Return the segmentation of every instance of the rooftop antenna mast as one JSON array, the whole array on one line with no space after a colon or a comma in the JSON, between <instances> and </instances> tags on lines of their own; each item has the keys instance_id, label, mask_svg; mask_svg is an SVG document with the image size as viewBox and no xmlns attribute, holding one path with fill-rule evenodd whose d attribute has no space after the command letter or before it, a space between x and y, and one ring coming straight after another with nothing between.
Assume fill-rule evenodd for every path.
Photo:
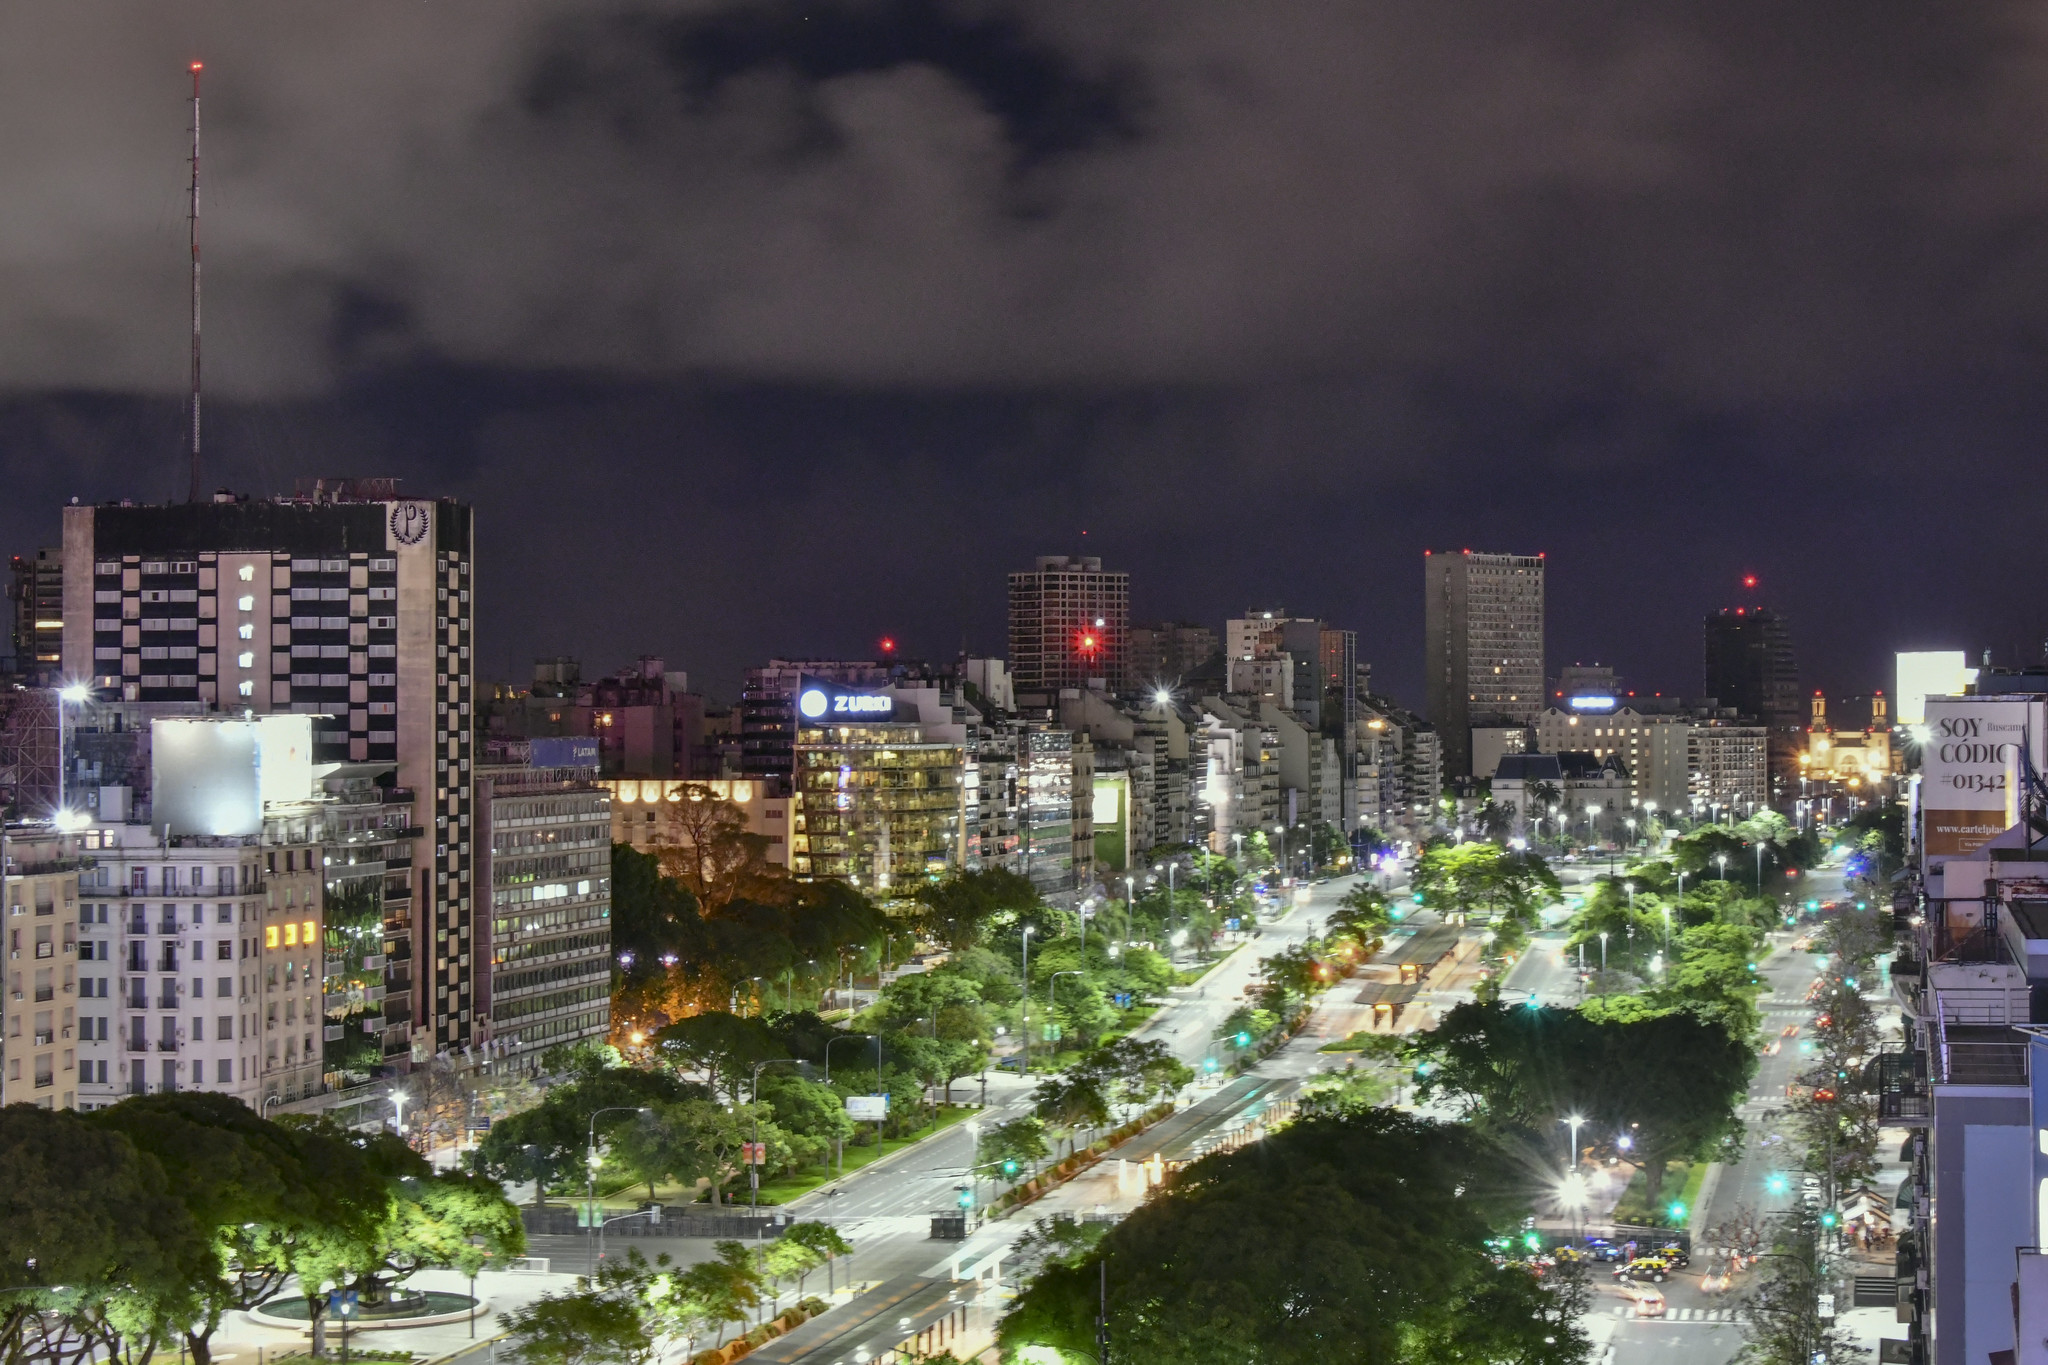
<instances>
[{"instance_id":1,"label":"rooftop antenna mast","mask_svg":"<svg viewBox=\"0 0 2048 1365\"><path fill-rule=\"evenodd\" d=\"M191 329L190 484L188 501L201 501L201 258L199 238L200 202L200 86L203 63L194 60L189 66L192 79L191 160L189 215L189 236L191 267Z\"/></svg>"}]
</instances>

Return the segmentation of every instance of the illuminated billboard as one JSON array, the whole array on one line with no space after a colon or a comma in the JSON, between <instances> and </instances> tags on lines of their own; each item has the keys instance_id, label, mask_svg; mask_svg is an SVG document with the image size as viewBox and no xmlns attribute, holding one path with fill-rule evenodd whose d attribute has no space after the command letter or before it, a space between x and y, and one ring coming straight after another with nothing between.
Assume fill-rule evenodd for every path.
<instances>
[{"instance_id":1,"label":"illuminated billboard","mask_svg":"<svg viewBox=\"0 0 2048 1365\"><path fill-rule=\"evenodd\" d=\"M251 719L188 720L155 719L151 728L152 824L169 828L170 835L243 836L260 833L265 803L308 800L313 788L311 715L274 715Z\"/></svg>"},{"instance_id":2,"label":"illuminated billboard","mask_svg":"<svg viewBox=\"0 0 2048 1365\"><path fill-rule=\"evenodd\" d=\"M796 695L796 708L800 724L845 724L859 722L886 722L895 720L896 702L889 694L851 689L810 677L804 677Z\"/></svg>"},{"instance_id":3,"label":"illuminated billboard","mask_svg":"<svg viewBox=\"0 0 2048 1365\"><path fill-rule=\"evenodd\" d=\"M2036 696L1932 696L1926 697L1920 792L1924 852L1931 857L1968 855L2016 822L2022 781L2021 752L2029 754L2037 770L2044 764L2044 721L2048 721L2048 701Z\"/></svg>"},{"instance_id":4,"label":"illuminated billboard","mask_svg":"<svg viewBox=\"0 0 2048 1365\"><path fill-rule=\"evenodd\" d=\"M1975 680L1977 670L1966 667L1963 651L1904 651L1896 654L1896 669L1894 722L1900 725L1917 726L1925 723L1927 697L1960 695L1967 684Z\"/></svg>"}]
</instances>

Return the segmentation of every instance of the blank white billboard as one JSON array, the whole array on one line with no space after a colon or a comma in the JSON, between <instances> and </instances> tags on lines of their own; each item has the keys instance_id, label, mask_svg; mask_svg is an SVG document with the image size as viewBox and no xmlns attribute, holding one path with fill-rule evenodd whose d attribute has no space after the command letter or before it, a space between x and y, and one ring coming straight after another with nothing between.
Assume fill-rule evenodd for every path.
<instances>
[{"instance_id":1,"label":"blank white billboard","mask_svg":"<svg viewBox=\"0 0 2048 1365\"><path fill-rule=\"evenodd\" d=\"M1920 725L1926 721L1926 697L1960 695L1967 685L1975 681L1977 670L1966 667L1964 651L1903 651L1896 654L1896 675L1893 720L1898 725Z\"/></svg>"}]
</instances>

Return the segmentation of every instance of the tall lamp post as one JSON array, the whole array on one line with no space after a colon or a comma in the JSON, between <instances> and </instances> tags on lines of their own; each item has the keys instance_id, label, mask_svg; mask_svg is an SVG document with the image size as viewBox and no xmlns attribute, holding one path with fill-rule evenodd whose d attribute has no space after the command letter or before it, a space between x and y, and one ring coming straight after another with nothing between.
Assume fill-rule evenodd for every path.
<instances>
[{"instance_id":1,"label":"tall lamp post","mask_svg":"<svg viewBox=\"0 0 2048 1365\"><path fill-rule=\"evenodd\" d=\"M597 1226L600 1220L595 1205L595 1173L601 1161L595 1146L595 1118L611 1112L627 1112L649 1115L653 1111L647 1107L629 1106L612 1106L593 1111L589 1117L586 1156L587 1199L586 1204L586 1237L589 1275L594 1277L595 1271Z\"/></svg>"},{"instance_id":2,"label":"tall lamp post","mask_svg":"<svg viewBox=\"0 0 2048 1365\"><path fill-rule=\"evenodd\" d=\"M754 1064L751 1071L750 1088L752 1119L752 1151L748 1162L750 1181L750 1212L757 1212L760 1166L758 1158L759 1140L758 1085L760 1072L765 1067L780 1064L803 1066L800 1059L785 1058L781 1059L767 1059ZM878 1085L880 1079L878 1063Z\"/></svg>"},{"instance_id":3,"label":"tall lamp post","mask_svg":"<svg viewBox=\"0 0 2048 1365\"><path fill-rule=\"evenodd\" d=\"M1025 925L1022 932L1022 957L1021 1030L1023 1037L1023 1061L1021 1075L1028 1079L1030 1052L1030 1030L1028 1014L1029 998L1028 956L1029 940L1035 926Z\"/></svg>"},{"instance_id":4,"label":"tall lamp post","mask_svg":"<svg viewBox=\"0 0 2048 1365\"><path fill-rule=\"evenodd\" d=\"M824 1050L824 1064L825 1080L829 1085L830 1075L830 1047L836 1044L851 1039L871 1039L875 1042L877 1074L877 1088L881 1086L882 1052L882 1040L879 1035L869 1034L844 1034L827 1040ZM843 1138L838 1141L840 1173L843 1177Z\"/></svg>"}]
</instances>

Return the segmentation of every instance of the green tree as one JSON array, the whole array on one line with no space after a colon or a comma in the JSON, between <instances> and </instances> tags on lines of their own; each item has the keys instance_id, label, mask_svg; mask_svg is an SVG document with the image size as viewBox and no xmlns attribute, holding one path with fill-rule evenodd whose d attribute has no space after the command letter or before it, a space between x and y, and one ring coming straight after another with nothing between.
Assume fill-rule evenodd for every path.
<instances>
[{"instance_id":1,"label":"green tree","mask_svg":"<svg viewBox=\"0 0 2048 1365\"><path fill-rule=\"evenodd\" d=\"M349 1191L309 1180L302 1142L291 1131L268 1122L232 1097L197 1090L132 1098L94 1113L92 1123L124 1134L164 1169L169 1185L210 1247L211 1273L189 1285L194 1310L182 1325L185 1343L198 1365L209 1362L211 1339L226 1312L249 1309L275 1294L292 1272L292 1248L311 1229L353 1220Z\"/></svg>"},{"instance_id":2,"label":"green tree","mask_svg":"<svg viewBox=\"0 0 2048 1365\"><path fill-rule=\"evenodd\" d=\"M1018 1180L1025 1178L1049 1153L1043 1121L1036 1117L1020 1117L986 1130L979 1137L976 1149L976 1169L994 1178Z\"/></svg>"},{"instance_id":3,"label":"green tree","mask_svg":"<svg viewBox=\"0 0 2048 1365\"><path fill-rule=\"evenodd\" d=\"M1088 1070L1076 1068L1041 1081L1032 1096L1033 1114L1065 1140L1071 1154L1080 1131L1106 1126L1111 1112L1102 1079Z\"/></svg>"},{"instance_id":4,"label":"green tree","mask_svg":"<svg viewBox=\"0 0 2048 1365\"><path fill-rule=\"evenodd\" d=\"M1831 1285L1821 1266L1821 1236L1815 1211L1800 1208L1783 1215L1769 1227L1772 1252L1760 1260L1758 1281L1736 1306L1745 1344L1737 1358L1749 1365L1810 1365L1814 1361L1853 1360L1863 1354L1852 1338L1838 1332L1818 1315L1818 1295Z\"/></svg>"},{"instance_id":5,"label":"green tree","mask_svg":"<svg viewBox=\"0 0 2048 1365\"><path fill-rule=\"evenodd\" d=\"M1029 913L1041 906L1042 900L1029 880L1007 869L993 868L960 873L943 881L919 887L914 896L920 907L912 922L921 935L956 952L980 945L993 922Z\"/></svg>"},{"instance_id":6,"label":"green tree","mask_svg":"<svg viewBox=\"0 0 2048 1365\"><path fill-rule=\"evenodd\" d=\"M797 1294L803 1295L807 1275L819 1265L853 1252L853 1245L832 1225L816 1221L807 1221L789 1225L781 1235L779 1243L807 1249L811 1258L807 1265L794 1271L798 1281Z\"/></svg>"},{"instance_id":7,"label":"green tree","mask_svg":"<svg viewBox=\"0 0 2048 1365\"><path fill-rule=\"evenodd\" d=\"M559 1295L549 1295L507 1314L504 1325L515 1340L509 1356L522 1365L640 1365L652 1356L654 1344L640 1311L634 1304L616 1296L585 1289Z\"/></svg>"},{"instance_id":8,"label":"green tree","mask_svg":"<svg viewBox=\"0 0 2048 1365\"><path fill-rule=\"evenodd\" d=\"M1596 1130L1633 1133L1635 1153L1643 1160L1649 1201L1658 1202L1666 1162L1701 1153L1739 1126L1734 1112L1756 1067L1754 1049L1716 1024L1689 1013L1656 1014L1632 1019L1593 1019L1576 1010L1467 1003L1454 1007L1437 1030L1417 1040L1414 1051L1430 1065L1416 1086L1420 1097L1448 1097L1489 1129L1532 1142L1553 1142L1557 1122L1567 1114L1582 1114Z\"/></svg>"},{"instance_id":9,"label":"green tree","mask_svg":"<svg viewBox=\"0 0 2048 1365\"><path fill-rule=\"evenodd\" d=\"M19 1104L0 1109L0 1256L8 1286L23 1286L0 1297L0 1348L8 1362L64 1365L92 1352L123 1362L147 1361L152 1352L174 1339L182 1321L201 1310L196 1289L218 1273L218 1252L182 1202L172 1194L162 1164L138 1150L128 1136L76 1113Z\"/></svg>"},{"instance_id":10,"label":"green tree","mask_svg":"<svg viewBox=\"0 0 2048 1365\"><path fill-rule=\"evenodd\" d=\"M1204 1158L1112 1230L1082 1259L1059 1258L1026 1288L998 1333L1007 1358L1029 1345L1092 1354L1096 1303L1106 1277L1110 1334L1122 1359L1210 1364L1255 1360L1271 1365L1317 1365L1329 1361L1513 1361L1520 1365L1577 1365L1588 1343L1575 1318L1584 1302L1518 1266L1496 1266L1485 1250L1489 1235L1515 1226L1525 1204L1514 1163L1472 1131L1377 1109L1301 1119L1249 1148ZM1528 1283L1503 1289L1508 1274Z\"/></svg>"},{"instance_id":11,"label":"green tree","mask_svg":"<svg viewBox=\"0 0 2048 1365\"><path fill-rule=\"evenodd\" d=\"M758 1062L782 1058L788 1054L765 1022L757 1017L740 1017L724 1011L709 1011L676 1021L655 1035L654 1044L658 1055L673 1065L704 1072L714 1087L736 1101L745 1090L753 1066Z\"/></svg>"},{"instance_id":12,"label":"green tree","mask_svg":"<svg viewBox=\"0 0 2048 1365\"><path fill-rule=\"evenodd\" d=\"M572 1080L549 1088L541 1104L494 1123L470 1159L474 1169L495 1179L514 1182L534 1181L536 1205L543 1203L548 1186L568 1181L581 1184L593 1116L598 1137L603 1141L637 1120L636 1110L708 1094L705 1088L663 1071L595 1065L580 1070Z\"/></svg>"},{"instance_id":13,"label":"green tree","mask_svg":"<svg viewBox=\"0 0 2048 1365\"><path fill-rule=\"evenodd\" d=\"M1194 1071L1174 1057L1160 1040L1140 1040L1126 1036L1093 1051L1076 1064L1075 1070L1093 1075L1113 1102L1133 1108L1144 1108L1178 1092L1194 1079Z\"/></svg>"}]
</instances>

